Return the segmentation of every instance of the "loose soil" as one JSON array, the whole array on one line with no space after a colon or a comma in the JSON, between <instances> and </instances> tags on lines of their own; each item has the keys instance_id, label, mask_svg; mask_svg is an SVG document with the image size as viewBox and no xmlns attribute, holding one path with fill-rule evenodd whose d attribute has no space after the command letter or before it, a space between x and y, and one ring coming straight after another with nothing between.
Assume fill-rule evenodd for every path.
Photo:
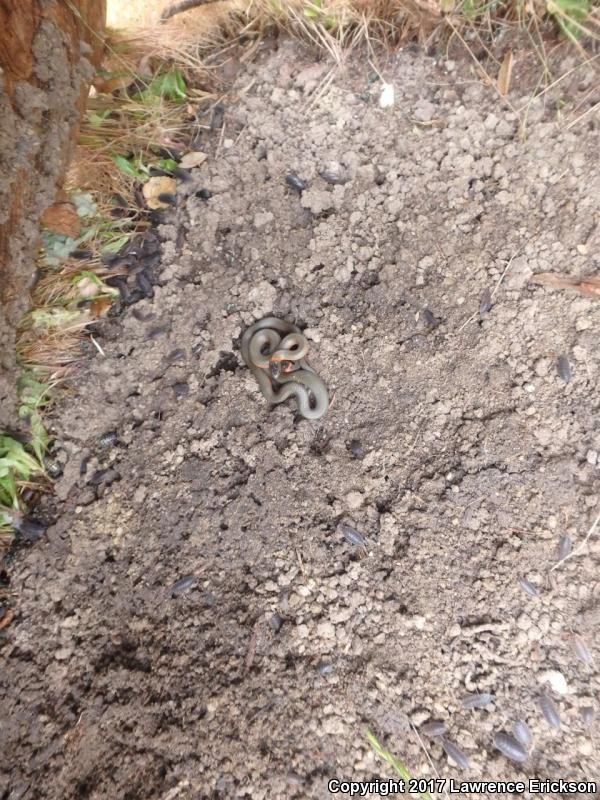
<instances>
[{"instance_id":1,"label":"loose soil","mask_svg":"<svg viewBox=\"0 0 600 800\"><path fill-rule=\"evenodd\" d=\"M597 273L600 263L598 140L594 115L571 129L561 125L552 102L531 104L525 140L515 115L463 65L404 50L387 65L385 78L396 86L395 107L381 110L363 58L336 72L287 42L238 75L239 101L226 109L225 128L202 141L210 158L179 185L178 204L161 225L162 269L154 294L98 331L99 352L51 419L64 472L56 483L58 519L35 545L19 552L10 577L17 617L2 635L2 798L70 799L325 798L330 778L393 777L364 739L367 727L418 777L600 779L596 725L582 709L599 706L600 537L553 570L560 535L579 546L599 512L599 301L531 284L535 272ZM293 402L269 409L239 354L239 340L247 325L269 313L295 321L311 341L311 362L329 386L332 407L320 425L296 418ZM526 762L513 764L493 746L493 735L524 719L535 737ZM418 739L413 728L433 718L447 722L449 738L472 763L467 773L448 760L438 740ZM542 691L554 698L563 726L552 729L537 706ZM473 691L494 694L486 708L463 710L460 700ZM584 640L595 663L585 665L574 650L574 632ZM341 523L354 527L367 541L365 549L345 540ZM588 93L594 75L575 72L572 91ZM308 186L300 194L284 181L292 171ZM514 108L529 98L518 90L509 97ZM319 174L334 171L344 183L331 184ZM539 589L535 598L522 589L521 578Z\"/></svg>"}]
</instances>

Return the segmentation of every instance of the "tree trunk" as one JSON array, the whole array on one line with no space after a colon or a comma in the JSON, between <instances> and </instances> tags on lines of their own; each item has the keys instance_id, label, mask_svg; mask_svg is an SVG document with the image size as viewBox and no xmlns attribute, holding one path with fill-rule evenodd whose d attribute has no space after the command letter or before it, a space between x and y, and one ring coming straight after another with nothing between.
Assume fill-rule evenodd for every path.
<instances>
[{"instance_id":1,"label":"tree trunk","mask_svg":"<svg viewBox=\"0 0 600 800\"><path fill-rule=\"evenodd\" d=\"M34 278L36 250L39 246L39 221L44 210L51 205L62 184L93 73L101 58L106 0L0 0L0 430L9 425L14 413L14 383L16 372L14 338L15 328L28 303L28 291Z\"/></svg>"}]
</instances>

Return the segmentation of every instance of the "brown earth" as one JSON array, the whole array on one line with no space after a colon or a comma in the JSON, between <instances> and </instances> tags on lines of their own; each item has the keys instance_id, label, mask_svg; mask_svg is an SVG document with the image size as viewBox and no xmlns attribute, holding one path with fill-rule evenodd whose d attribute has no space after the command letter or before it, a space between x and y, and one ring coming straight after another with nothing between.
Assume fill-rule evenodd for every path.
<instances>
[{"instance_id":1,"label":"brown earth","mask_svg":"<svg viewBox=\"0 0 600 800\"><path fill-rule=\"evenodd\" d=\"M163 268L153 296L97 333L103 351L52 418L64 472L56 484L59 518L37 545L19 554L10 581L18 617L2 633L2 798L157 798L325 798L331 777L361 780L394 774L373 753L363 734L369 727L415 776L600 779L596 724L584 708L598 709L599 537L554 570L558 538L567 534L577 549L599 512L598 301L531 284L535 272L597 273L600 258L598 124L593 115L570 130L560 123L551 93L530 106L525 140L515 115L463 65L405 50L388 64L384 77L396 86L395 106L382 111L366 60L333 74L289 43L247 68L237 81L240 99L226 111L225 128L202 144L211 157L179 187L178 206L162 224ZM312 343L311 359L335 398L321 425L297 419L291 402L269 410L239 355L239 337L254 320L271 312L301 324ZM513 764L493 746L493 736L520 717L535 737L526 762ZM413 728L433 718L446 721L449 737L471 762L467 773L448 761L438 740L418 741ZM542 691L553 696L563 726L553 729L536 703ZM490 692L495 700L483 709L464 710L460 699L471 692ZM339 523L350 524L368 540L365 553L344 539ZM575 72L568 91L584 93L596 78L585 69ZM585 665L575 653L573 634L580 636L595 662ZM519 109L530 96L518 81L509 101ZM283 180L291 170L308 184L300 195ZM192 574L198 583L172 596L174 583ZM332 170L346 182L332 185L318 174ZM533 598L518 583L522 577L538 587Z\"/></svg>"}]
</instances>

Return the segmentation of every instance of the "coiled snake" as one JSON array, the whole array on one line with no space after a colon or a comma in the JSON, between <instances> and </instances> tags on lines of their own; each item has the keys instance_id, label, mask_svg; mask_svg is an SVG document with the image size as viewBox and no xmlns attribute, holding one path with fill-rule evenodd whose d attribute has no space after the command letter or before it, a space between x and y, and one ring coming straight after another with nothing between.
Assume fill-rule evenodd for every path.
<instances>
[{"instance_id":1,"label":"coiled snake","mask_svg":"<svg viewBox=\"0 0 600 800\"><path fill-rule=\"evenodd\" d=\"M296 397L299 414L308 419L318 419L326 413L329 405L329 398L326 386L305 359L309 347L308 342L298 327L277 317L265 317L246 330L241 340L241 353L243 360L258 382L261 392L270 403L277 404L291 397Z\"/></svg>"}]
</instances>

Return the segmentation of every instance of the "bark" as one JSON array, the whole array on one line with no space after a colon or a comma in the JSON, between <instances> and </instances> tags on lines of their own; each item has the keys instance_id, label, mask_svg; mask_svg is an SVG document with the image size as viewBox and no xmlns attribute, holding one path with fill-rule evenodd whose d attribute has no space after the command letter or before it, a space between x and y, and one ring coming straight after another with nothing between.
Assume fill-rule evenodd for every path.
<instances>
[{"instance_id":1,"label":"bark","mask_svg":"<svg viewBox=\"0 0 600 800\"><path fill-rule=\"evenodd\" d=\"M0 0L0 428L7 427L14 414L14 383L16 372L14 338L15 328L28 303L28 291L35 275L35 258L39 242L39 220L44 210L51 205L62 184L92 76L101 56L106 0Z\"/></svg>"}]
</instances>

